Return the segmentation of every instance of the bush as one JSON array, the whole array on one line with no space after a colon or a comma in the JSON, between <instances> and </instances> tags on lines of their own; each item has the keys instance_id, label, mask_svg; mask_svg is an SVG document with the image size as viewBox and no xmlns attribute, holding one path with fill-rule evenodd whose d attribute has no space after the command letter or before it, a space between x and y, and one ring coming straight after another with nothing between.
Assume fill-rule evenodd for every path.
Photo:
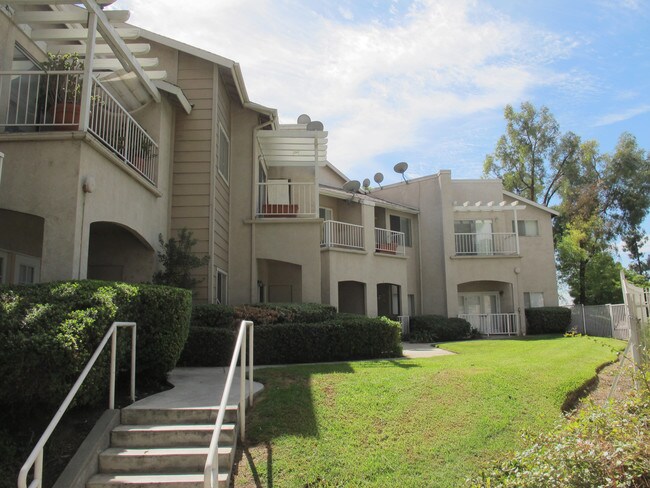
<instances>
[{"instance_id":1,"label":"bush","mask_svg":"<svg viewBox=\"0 0 650 488\"><path fill-rule=\"evenodd\" d=\"M237 333L234 329L230 329L215 327L196 326L192 325L190 329L189 335L178 363L183 366L202 367L227 366L230 362L234 349Z\"/></svg>"},{"instance_id":2,"label":"bush","mask_svg":"<svg viewBox=\"0 0 650 488\"><path fill-rule=\"evenodd\" d=\"M190 327L197 327L228 328L233 328L235 317L235 309L231 306L215 304L205 304L203 305L197 305L193 306Z\"/></svg>"},{"instance_id":3,"label":"bush","mask_svg":"<svg viewBox=\"0 0 650 488\"><path fill-rule=\"evenodd\" d=\"M421 316L415 316L410 319L410 340L413 342L436 342L461 340L470 338L472 333L470 322L460 318L447 318L443 316L435 315L423 315Z\"/></svg>"},{"instance_id":4,"label":"bush","mask_svg":"<svg viewBox=\"0 0 650 488\"><path fill-rule=\"evenodd\" d=\"M295 323L314 323L325 322L333 319L336 315L336 310L334 306L311 303L271 303L267 304L244 305L235 308L235 319L251 320L258 324Z\"/></svg>"},{"instance_id":5,"label":"bush","mask_svg":"<svg viewBox=\"0 0 650 488\"><path fill-rule=\"evenodd\" d=\"M25 286L0 287L0 405L18 405L37 404L58 406L88 361L113 321L133 321L137 323L137 349L138 381L161 380L175 366L187 337L191 307L191 292L163 286L94 281L67 281ZM109 354L107 350L97 362L76 399L78 405L92 403L102 396L107 387ZM129 354L130 346L127 334L121 333L119 353L125 359Z\"/></svg>"},{"instance_id":6,"label":"bush","mask_svg":"<svg viewBox=\"0 0 650 488\"><path fill-rule=\"evenodd\" d=\"M531 447L488 470L468 483L475 487L527 487L534 488L544 486L562 487L631 486L650 486L650 398L646 392L630 400L604 405L591 404L574 418L561 420L553 432L530 439Z\"/></svg>"},{"instance_id":7,"label":"bush","mask_svg":"<svg viewBox=\"0 0 650 488\"><path fill-rule=\"evenodd\" d=\"M571 313L570 309L563 307L540 307L538 308L529 308L525 309L525 314L527 322L527 326L526 333L530 335L552 333L563 333L569 328L571 321Z\"/></svg>"},{"instance_id":8,"label":"bush","mask_svg":"<svg viewBox=\"0 0 650 488\"><path fill-rule=\"evenodd\" d=\"M326 322L316 323L254 324L255 364L278 364L337 361L401 356L400 334L401 330L399 323L383 318L347 317ZM234 346L236 332L202 327L191 327L188 341L181 360L182 364L189 366L223 366L230 362Z\"/></svg>"}]
</instances>

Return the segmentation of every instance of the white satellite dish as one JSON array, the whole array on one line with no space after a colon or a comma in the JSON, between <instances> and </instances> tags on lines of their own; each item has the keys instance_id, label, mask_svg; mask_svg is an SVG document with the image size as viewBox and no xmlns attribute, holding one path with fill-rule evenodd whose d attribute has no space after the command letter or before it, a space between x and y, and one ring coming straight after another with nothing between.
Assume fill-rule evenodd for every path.
<instances>
[{"instance_id":1,"label":"white satellite dish","mask_svg":"<svg viewBox=\"0 0 650 488\"><path fill-rule=\"evenodd\" d=\"M356 180L352 180L347 182L342 187L344 191L349 192L354 194L355 193L360 189L361 185L362 184L358 181Z\"/></svg>"},{"instance_id":2,"label":"white satellite dish","mask_svg":"<svg viewBox=\"0 0 650 488\"><path fill-rule=\"evenodd\" d=\"M306 130L311 131L323 131L324 129L322 122L318 121L312 121L307 124Z\"/></svg>"},{"instance_id":3,"label":"white satellite dish","mask_svg":"<svg viewBox=\"0 0 650 488\"><path fill-rule=\"evenodd\" d=\"M404 175L405 173L408 168L408 163L404 162L398 162L394 167L394 171L397 173L402 175L402 177L407 184L408 182Z\"/></svg>"},{"instance_id":4,"label":"white satellite dish","mask_svg":"<svg viewBox=\"0 0 650 488\"><path fill-rule=\"evenodd\" d=\"M379 172L374 175L374 181L380 186L380 190L382 188L381 185L384 179L384 175L380 172Z\"/></svg>"},{"instance_id":5,"label":"white satellite dish","mask_svg":"<svg viewBox=\"0 0 650 488\"><path fill-rule=\"evenodd\" d=\"M309 115L305 114L302 114L298 117L297 122L299 124L307 124L311 122L311 119Z\"/></svg>"},{"instance_id":6,"label":"white satellite dish","mask_svg":"<svg viewBox=\"0 0 650 488\"><path fill-rule=\"evenodd\" d=\"M370 186L370 180L368 178L364 178L362 186L365 188L369 188Z\"/></svg>"}]
</instances>

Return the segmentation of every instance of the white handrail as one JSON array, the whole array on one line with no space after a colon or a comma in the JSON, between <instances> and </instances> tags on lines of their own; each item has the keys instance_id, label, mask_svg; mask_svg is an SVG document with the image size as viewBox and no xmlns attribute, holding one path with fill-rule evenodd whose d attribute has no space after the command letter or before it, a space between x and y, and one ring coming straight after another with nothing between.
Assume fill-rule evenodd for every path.
<instances>
[{"instance_id":1,"label":"white handrail","mask_svg":"<svg viewBox=\"0 0 650 488\"><path fill-rule=\"evenodd\" d=\"M18 488L27 488L27 476L32 467L34 467L34 478L28 488L42 488L43 476L43 453L44 447L62 417L105 346L110 338L111 342L110 392L109 397L109 409L114 409L116 365L116 340L118 327L132 327L131 376L131 400L135 402L135 374L136 352L136 322L114 322L111 326L61 405L55 415L19 472L18 483Z\"/></svg>"},{"instance_id":2,"label":"white handrail","mask_svg":"<svg viewBox=\"0 0 650 488\"><path fill-rule=\"evenodd\" d=\"M228 401L237 363L237 356L240 355L241 362L240 371L240 432L241 440L245 441L245 413L246 407L245 403L246 349L246 330L250 330L249 353L249 403L253 405L253 330L254 326L253 322L242 320L240 326L221 401L204 469L204 488L218 488L218 445Z\"/></svg>"}]
</instances>

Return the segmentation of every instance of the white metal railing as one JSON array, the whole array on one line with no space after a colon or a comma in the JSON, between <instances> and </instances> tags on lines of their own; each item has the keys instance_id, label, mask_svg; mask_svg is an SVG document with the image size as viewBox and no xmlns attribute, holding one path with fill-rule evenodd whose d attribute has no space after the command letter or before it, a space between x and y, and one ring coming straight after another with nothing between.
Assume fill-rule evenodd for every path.
<instances>
[{"instance_id":1,"label":"white metal railing","mask_svg":"<svg viewBox=\"0 0 650 488\"><path fill-rule=\"evenodd\" d=\"M485 314L459 314L458 317L467 320L473 328L477 329L481 334L490 335L507 335L518 334L519 328L519 318L517 313L487 313Z\"/></svg>"},{"instance_id":2,"label":"white metal railing","mask_svg":"<svg viewBox=\"0 0 650 488\"><path fill-rule=\"evenodd\" d=\"M401 232L378 228L375 228L375 251L378 253L405 255L405 234Z\"/></svg>"},{"instance_id":3,"label":"white metal railing","mask_svg":"<svg viewBox=\"0 0 650 488\"><path fill-rule=\"evenodd\" d=\"M261 218L284 217L317 217L318 213L318 209L316 199L316 184L313 182L292 182L285 180L270 181L258 183L258 204L256 212L256 216Z\"/></svg>"},{"instance_id":4,"label":"white metal railing","mask_svg":"<svg viewBox=\"0 0 650 488\"><path fill-rule=\"evenodd\" d=\"M136 346L136 322L114 322L111 326L73 386L56 413L19 472L18 483L18 488L27 488L27 477L33 466L34 470L33 478L28 488L41 488L43 484L43 454L45 445L93 366L109 340L111 341L109 409L115 409L115 387L116 365L117 331L118 327L131 327L131 387L130 392L131 400L135 402Z\"/></svg>"},{"instance_id":5,"label":"white metal railing","mask_svg":"<svg viewBox=\"0 0 650 488\"><path fill-rule=\"evenodd\" d=\"M249 360L248 366L249 384L249 400L251 407L253 403L253 359L254 347L253 340L254 326L253 322L241 320L240 326L231 362L229 368L209 449L204 469L204 488L218 488L218 473L219 461L218 444L223 425L226 410L234 377L238 356L240 356L240 393L239 412L240 432L241 440L245 442L246 411L246 333L249 332L248 354Z\"/></svg>"},{"instance_id":6,"label":"white metal railing","mask_svg":"<svg viewBox=\"0 0 650 488\"><path fill-rule=\"evenodd\" d=\"M15 132L80 130L83 86L83 71L52 71L48 72L32 71L0 71L0 128L5 132ZM158 172L158 145L116 99L93 76L90 94L88 130L108 148L128 165L133 168L153 184L157 184Z\"/></svg>"},{"instance_id":7,"label":"white metal railing","mask_svg":"<svg viewBox=\"0 0 650 488\"><path fill-rule=\"evenodd\" d=\"M407 314L406 316L398 316L398 320L400 323L402 331L402 336L408 336L410 333L410 318Z\"/></svg>"},{"instance_id":8,"label":"white metal railing","mask_svg":"<svg viewBox=\"0 0 650 488\"><path fill-rule=\"evenodd\" d=\"M483 256L506 255L519 255L518 244L518 237L516 233L455 233L455 249L456 255L476 255Z\"/></svg>"},{"instance_id":9,"label":"white metal railing","mask_svg":"<svg viewBox=\"0 0 650 488\"><path fill-rule=\"evenodd\" d=\"M357 249L364 249L364 243L363 226L359 225L329 220L323 222L321 242L321 246L326 247L343 247Z\"/></svg>"},{"instance_id":10,"label":"white metal railing","mask_svg":"<svg viewBox=\"0 0 650 488\"><path fill-rule=\"evenodd\" d=\"M105 89L97 79L92 78L91 110L88 130L124 161L156 186L158 175L158 146L155 142L147 133L110 93Z\"/></svg>"}]
</instances>

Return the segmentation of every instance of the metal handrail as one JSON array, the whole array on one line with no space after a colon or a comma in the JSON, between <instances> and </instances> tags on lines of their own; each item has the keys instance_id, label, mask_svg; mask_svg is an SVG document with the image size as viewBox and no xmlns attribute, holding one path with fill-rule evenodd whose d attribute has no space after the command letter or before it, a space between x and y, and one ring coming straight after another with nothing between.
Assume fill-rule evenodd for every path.
<instances>
[{"instance_id":1,"label":"metal handrail","mask_svg":"<svg viewBox=\"0 0 650 488\"><path fill-rule=\"evenodd\" d=\"M246 331L249 330L250 337L249 344L249 400L251 407L253 403L253 338L254 326L253 322L242 320L240 326L221 401L204 469L204 488L218 488L218 444L223 424L224 418L237 363L238 354L241 360L240 373L240 440L245 441L245 434L246 386L245 382L246 376Z\"/></svg>"},{"instance_id":2,"label":"metal handrail","mask_svg":"<svg viewBox=\"0 0 650 488\"><path fill-rule=\"evenodd\" d=\"M110 387L109 398L109 409L114 409L115 397L117 327L132 327L131 337L132 341L131 362L131 400L135 402L135 374L136 352L136 322L114 322L111 326L61 405L19 472L18 483L18 488L27 488L27 475L34 466L34 477L28 488L42 488L43 476L43 454L45 445L89 373L110 338L111 344Z\"/></svg>"}]
</instances>

